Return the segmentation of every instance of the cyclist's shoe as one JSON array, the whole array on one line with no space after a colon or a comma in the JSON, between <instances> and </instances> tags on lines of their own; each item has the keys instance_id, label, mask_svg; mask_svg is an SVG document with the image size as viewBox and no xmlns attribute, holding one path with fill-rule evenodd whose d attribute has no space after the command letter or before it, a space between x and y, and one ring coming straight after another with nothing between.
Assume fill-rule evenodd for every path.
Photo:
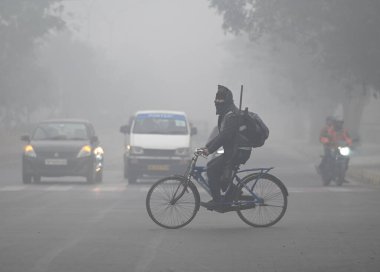
<instances>
[{"instance_id":1,"label":"cyclist's shoe","mask_svg":"<svg viewBox=\"0 0 380 272\"><path fill-rule=\"evenodd\" d=\"M209 210L213 210L217 211L223 209L223 207L226 205L222 202L211 200L207 202L202 202L199 204L203 207L204 207Z\"/></svg>"},{"instance_id":2,"label":"cyclist's shoe","mask_svg":"<svg viewBox=\"0 0 380 272\"><path fill-rule=\"evenodd\" d=\"M220 203L213 201L215 200L211 200L207 202L200 202L200 204L203 208L204 207L209 210L214 210L217 205L218 204Z\"/></svg>"},{"instance_id":3,"label":"cyclist's shoe","mask_svg":"<svg viewBox=\"0 0 380 272\"><path fill-rule=\"evenodd\" d=\"M232 201L234 199L235 195L238 190L238 187L234 184L232 184L226 193L225 197L225 201L228 202Z\"/></svg>"}]
</instances>

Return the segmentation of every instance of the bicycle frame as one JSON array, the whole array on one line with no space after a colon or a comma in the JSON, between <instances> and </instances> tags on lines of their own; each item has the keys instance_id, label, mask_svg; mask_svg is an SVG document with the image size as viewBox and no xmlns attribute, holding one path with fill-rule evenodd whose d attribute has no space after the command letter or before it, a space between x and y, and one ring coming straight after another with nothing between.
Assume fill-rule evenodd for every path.
<instances>
[{"instance_id":1,"label":"bicycle frame","mask_svg":"<svg viewBox=\"0 0 380 272\"><path fill-rule=\"evenodd\" d=\"M253 190L257 182L262 176L270 171L273 167L267 168L253 168L241 170L240 171L238 167L236 170L233 177L232 182L236 180L238 186L242 184L243 187L252 194L256 200L255 203L263 203L263 200L254 193ZM197 158L202 155L198 149L194 154L194 156L190 164L186 175L188 182L195 181L211 196L211 192L207 181L202 174L206 172L208 168L201 166L196 166ZM244 180L237 175L241 173L257 174L254 184L250 188L246 185L241 182ZM179 198L180 198L186 189L185 189Z\"/></svg>"},{"instance_id":2,"label":"bicycle frame","mask_svg":"<svg viewBox=\"0 0 380 272\"><path fill-rule=\"evenodd\" d=\"M250 226L257 227L268 227L278 222L284 216L287 206L287 192L286 188L280 180L272 175L268 174L273 167L267 168L253 168L240 170L238 166L233 169L233 179L226 191L222 196L221 202L215 203L215 206L201 201L197 184L203 188L211 196L206 174L207 168L204 166L196 166L197 160L199 156L204 157L203 150L197 149L187 169L185 175L176 175L167 177L158 181L152 186L148 192L146 200L147 211L150 217L154 222L163 227L173 229L183 227L192 221L201 206L210 210L222 213L229 212L237 212L238 217Z\"/></svg>"}]
</instances>

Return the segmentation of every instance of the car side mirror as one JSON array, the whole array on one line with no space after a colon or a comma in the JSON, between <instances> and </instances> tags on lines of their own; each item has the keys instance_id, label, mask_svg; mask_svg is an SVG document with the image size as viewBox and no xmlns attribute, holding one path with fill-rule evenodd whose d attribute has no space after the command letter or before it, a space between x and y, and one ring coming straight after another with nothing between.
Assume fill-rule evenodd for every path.
<instances>
[{"instance_id":1,"label":"car side mirror","mask_svg":"<svg viewBox=\"0 0 380 272\"><path fill-rule=\"evenodd\" d=\"M120 132L124 134L129 134L130 132L130 126L128 125L124 125L120 127Z\"/></svg>"},{"instance_id":2,"label":"car side mirror","mask_svg":"<svg viewBox=\"0 0 380 272\"><path fill-rule=\"evenodd\" d=\"M98 142L99 140L97 136L92 136L90 139L91 144Z\"/></svg>"},{"instance_id":3,"label":"car side mirror","mask_svg":"<svg viewBox=\"0 0 380 272\"><path fill-rule=\"evenodd\" d=\"M196 135L197 133L197 128L195 127L191 127L191 135Z\"/></svg>"},{"instance_id":4,"label":"car side mirror","mask_svg":"<svg viewBox=\"0 0 380 272\"><path fill-rule=\"evenodd\" d=\"M28 135L23 135L22 137L21 135L21 140L26 142L30 142L30 136Z\"/></svg>"}]
</instances>

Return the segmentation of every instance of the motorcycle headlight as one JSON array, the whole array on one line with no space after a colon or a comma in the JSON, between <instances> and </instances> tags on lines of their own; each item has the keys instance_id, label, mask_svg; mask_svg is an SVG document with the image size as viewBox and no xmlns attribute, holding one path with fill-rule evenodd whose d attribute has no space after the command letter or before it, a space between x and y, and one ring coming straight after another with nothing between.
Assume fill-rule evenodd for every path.
<instances>
[{"instance_id":1,"label":"motorcycle headlight","mask_svg":"<svg viewBox=\"0 0 380 272\"><path fill-rule=\"evenodd\" d=\"M32 146L33 145L26 145L24 148L24 152L25 156L32 157L36 157L36 154Z\"/></svg>"},{"instance_id":2,"label":"motorcycle headlight","mask_svg":"<svg viewBox=\"0 0 380 272\"><path fill-rule=\"evenodd\" d=\"M348 156L350 153L350 148L348 147L339 147L339 151L342 156Z\"/></svg>"},{"instance_id":3,"label":"motorcycle headlight","mask_svg":"<svg viewBox=\"0 0 380 272\"><path fill-rule=\"evenodd\" d=\"M190 153L190 149L188 148L177 148L175 152L175 154L181 156L185 156L189 154Z\"/></svg>"},{"instance_id":4,"label":"motorcycle headlight","mask_svg":"<svg viewBox=\"0 0 380 272\"><path fill-rule=\"evenodd\" d=\"M140 155L144 153L144 149L141 147L133 146L129 146L129 152L132 154L136 154Z\"/></svg>"},{"instance_id":5,"label":"motorcycle headlight","mask_svg":"<svg viewBox=\"0 0 380 272\"><path fill-rule=\"evenodd\" d=\"M221 148L217 150L217 154L224 154L224 150L225 149Z\"/></svg>"},{"instance_id":6,"label":"motorcycle headlight","mask_svg":"<svg viewBox=\"0 0 380 272\"><path fill-rule=\"evenodd\" d=\"M90 156L91 154L92 149L91 146L87 145L86 145L82 147L77 156L78 158Z\"/></svg>"}]
</instances>

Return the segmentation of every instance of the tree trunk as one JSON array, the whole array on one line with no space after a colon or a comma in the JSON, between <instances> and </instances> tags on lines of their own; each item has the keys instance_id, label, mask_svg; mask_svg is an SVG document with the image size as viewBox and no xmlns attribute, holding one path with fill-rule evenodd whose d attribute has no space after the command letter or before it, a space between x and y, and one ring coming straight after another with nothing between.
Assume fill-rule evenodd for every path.
<instances>
[{"instance_id":1,"label":"tree trunk","mask_svg":"<svg viewBox=\"0 0 380 272\"><path fill-rule=\"evenodd\" d=\"M344 127L347 128L350 135L354 142L360 142L360 134L359 130L362 117L363 111L365 107L369 102L371 97L371 92L363 82L363 86L357 86L361 89L355 89L355 87L347 87L345 97L343 101L343 107Z\"/></svg>"}]
</instances>

